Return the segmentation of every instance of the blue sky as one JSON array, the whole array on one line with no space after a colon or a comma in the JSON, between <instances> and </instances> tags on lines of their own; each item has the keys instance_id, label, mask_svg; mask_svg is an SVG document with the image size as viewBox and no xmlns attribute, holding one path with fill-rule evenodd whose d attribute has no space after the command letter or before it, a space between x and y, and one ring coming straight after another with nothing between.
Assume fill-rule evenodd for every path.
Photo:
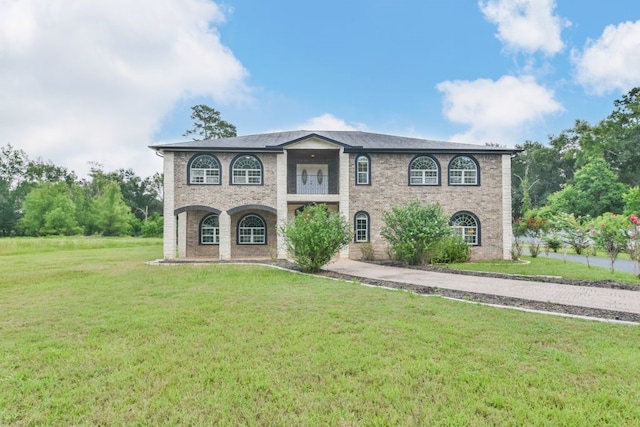
<instances>
[{"instance_id":1,"label":"blue sky","mask_svg":"<svg viewBox=\"0 0 640 427\"><path fill-rule=\"evenodd\" d=\"M102 162L107 170L130 167L143 177L161 168L161 161L145 146L159 142L183 140L182 134L190 125L190 107L201 102L213 106L243 134L296 129L349 129L481 144L491 142L512 146L531 140L543 142L582 119L596 124L613 110L613 101L640 84L640 4L635 0L596 1L538 0L363 1L323 1L173 0L165 1L0 0L0 97L0 142L24 149L31 156L67 166L82 175L91 161Z\"/></svg>"}]
</instances>

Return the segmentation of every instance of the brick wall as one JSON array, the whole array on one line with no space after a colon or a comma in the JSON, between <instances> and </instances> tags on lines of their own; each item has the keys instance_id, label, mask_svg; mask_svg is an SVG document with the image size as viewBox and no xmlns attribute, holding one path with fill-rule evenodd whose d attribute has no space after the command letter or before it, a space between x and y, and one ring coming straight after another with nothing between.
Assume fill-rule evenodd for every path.
<instances>
[{"instance_id":1,"label":"brick wall","mask_svg":"<svg viewBox=\"0 0 640 427\"><path fill-rule=\"evenodd\" d=\"M262 211L256 213L266 222L267 232L267 245L242 244L238 244L237 237L238 222L243 217L251 212L245 211L246 212L237 213L231 216L231 231L232 235L231 246L231 258L276 258L277 243L277 219L276 215Z\"/></svg>"},{"instance_id":2,"label":"brick wall","mask_svg":"<svg viewBox=\"0 0 640 427\"><path fill-rule=\"evenodd\" d=\"M194 154L176 152L175 157L174 179L175 191L175 199L174 203L176 208L191 205L206 205L224 211L246 204L260 204L276 209L276 153L260 153L255 156L262 161L264 172L263 185L231 185L229 180L230 176L230 164L237 153L217 153L216 156L220 162L222 175L221 185L193 185L187 184L187 163Z\"/></svg>"},{"instance_id":3,"label":"brick wall","mask_svg":"<svg viewBox=\"0 0 640 427\"><path fill-rule=\"evenodd\" d=\"M478 217L481 229L481 245L472 248L473 259L502 258L503 233L502 192L502 157L498 155L478 155L472 156L478 161L480 169L480 186L448 186L448 164L453 155L438 154L434 156L440 164L440 186L408 186L408 167L415 154L371 154L371 185L363 186L355 184L355 155L351 153L349 162L350 174L350 215L349 220L352 224L355 212L366 211L370 216L370 240L374 244L376 257L387 258L387 243L380 235L380 230L383 225L382 212L396 205L402 205L416 199L426 203L438 202L442 205L446 214L450 215L463 210L472 212ZM349 256L354 259L361 259L360 244L351 244Z\"/></svg>"},{"instance_id":4,"label":"brick wall","mask_svg":"<svg viewBox=\"0 0 640 427\"><path fill-rule=\"evenodd\" d=\"M219 245L203 245L199 244L200 235L199 234L199 228L201 220L206 216L210 214L210 212L198 211L189 211L187 214L186 241L186 258L204 258L219 259Z\"/></svg>"}]
</instances>

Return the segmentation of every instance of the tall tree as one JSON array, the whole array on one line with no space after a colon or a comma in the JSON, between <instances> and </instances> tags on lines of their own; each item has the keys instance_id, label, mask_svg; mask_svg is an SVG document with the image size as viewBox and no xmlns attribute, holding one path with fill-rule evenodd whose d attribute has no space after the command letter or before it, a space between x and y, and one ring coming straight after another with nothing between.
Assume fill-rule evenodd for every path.
<instances>
[{"instance_id":1,"label":"tall tree","mask_svg":"<svg viewBox=\"0 0 640 427\"><path fill-rule=\"evenodd\" d=\"M36 236L47 235L64 235L81 234L81 230L76 219L76 207L72 199L72 194L68 184L61 183L45 183L40 186L34 187L30 190L23 204L24 214L19 223L20 227L26 235Z\"/></svg>"},{"instance_id":2,"label":"tall tree","mask_svg":"<svg viewBox=\"0 0 640 427\"><path fill-rule=\"evenodd\" d=\"M22 150L14 148L11 144L8 144L0 148L0 180L4 181L9 189L13 190L24 180L26 167L29 161L26 153Z\"/></svg>"},{"instance_id":3,"label":"tall tree","mask_svg":"<svg viewBox=\"0 0 640 427\"><path fill-rule=\"evenodd\" d=\"M237 131L235 126L221 118L220 112L213 108L203 104L199 104L192 107L191 119L193 120L193 128L186 131L182 136L194 138L192 140L215 139L237 136Z\"/></svg>"},{"instance_id":4,"label":"tall tree","mask_svg":"<svg viewBox=\"0 0 640 427\"><path fill-rule=\"evenodd\" d=\"M621 182L631 186L640 185L640 175L637 170L640 163L640 86L631 90L619 100L614 101L615 110L597 126L599 139L594 147L585 147L585 151L592 151L599 150L604 158L618 174Z\"/></svg>"},{"instance_id":5,"label":"tall tree","mask_svg":"<svg viewBox=\"0 0 640 427\"><path fill-rule=\"evenodd\" d=\"M106 184L110 182L114 182L118 184L124 201L130 207L133 214L141 220L146 220L150 214L162 214L162 200L158 192L158 180L162 181L162 175L158 174L144 179L136 175L132 169L121 169L111 172L103 172L101 164L93 164L90 173L92 180L90 183L86 183L89 192L92 196L96 196L102 193Z\"/></svg>"},{"instance_id":6,"label":"tall tree","mask_svg":"<svg viewBox=\"0 0 640 427\"><path fill-rule=\"evenodd\" d=\"M561 212L572 213L578 216L587 216L596 217L606 212L610 212L618 214L622 213L624 206L623 195L627 193L629 187L619 182L617 175L604 159L597 157L592 159L584 166L577 171L573 180L560 191L549 197L549 209L553 212Z\"/></svg>"},{"instance_id":7,"label":"tall tree","mask_svg":"<svg viewBox=\"0 0 640 427\"><path fill-rule=\"evenodd\" d=\"M512 204L513 216L522 217L528 209L541 207L546 201L548 196L561 189L567 178L573 176L572 165L555 147L544 145L538 142L527 141L524 145L517 147L525 150L514 158L512 164L512 185L513 193Z\"/></svg>"},{"instance_id":8,"label":"tall tree","mask_svg":"<svg viewBox=\"0 0 640 427\"><path fill-rule=\"evenodd\" d=\"M100 234L107 236L118 236L128 234L131 230L131 223L134 218L128 205L124 202L119 185L112 181L108 181L104 187L102 193L91 201L91 215L94 227Z\"/></svg>"}]
</instances>

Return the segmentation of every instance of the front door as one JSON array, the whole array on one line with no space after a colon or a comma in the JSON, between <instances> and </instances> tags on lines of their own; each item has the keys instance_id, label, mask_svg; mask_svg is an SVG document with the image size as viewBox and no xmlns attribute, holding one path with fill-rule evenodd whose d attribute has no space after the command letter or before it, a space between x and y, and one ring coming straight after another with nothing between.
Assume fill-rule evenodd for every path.
<instances>
[{"instance_id":1,"label":"front door","mask_svg":"<svg viewBox=\"0 0 640 427\"><path fill-rule=\"evenodd\" d=\"M296 174L297 190L297 194L328 194L329 183L328 166L327 164L298 164Z\"/></svg>"}]
</instances>

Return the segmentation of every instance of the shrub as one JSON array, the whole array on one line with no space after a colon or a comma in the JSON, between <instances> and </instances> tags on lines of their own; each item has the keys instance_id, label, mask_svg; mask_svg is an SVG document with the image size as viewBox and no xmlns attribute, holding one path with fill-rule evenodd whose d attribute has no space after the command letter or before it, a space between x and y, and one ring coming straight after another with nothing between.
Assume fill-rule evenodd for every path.
<instances>
[{"instance_id":1,"label":"shrub","mask_svg":"<svg viewBox=\"0 0 640 427\"><path fill-rule=\"evenodd\" d=\"M432 263L460 263L469 261L471 251L469 246L462 237L458 234L453 233L453 234L444 237L437 242L433 247L431 259Z\"/></svg>"},{"instance_id":2,"label":"shrub","mask_svg":"<svg viewBox=\"0 0 640 427\"><path fill-rule=\"evenodd\" d=\"M597 244L605 250L609 254L610 262L610 271L614 274L614 264L618 254L625 251L628 247L630 238L628 232L628 223L626 217L610 213L605 213L597 218L591 223L592 227L591 232Z\"/></svg>"},{"instance_id":3,"label":"shrub","mask_svg":"<svg viewBox=\"0 0 640 427\"><path fill-rule=\"evenodd\" d=\"M351 236L349 224L339 213L332 212L324 205L320 204L306 208L284 226L281 231L285 239L287 249L296 264L305 271L312 272L317 272L323 265L327 264L338 251L349 243Z\"/></svg>"},{"instance_id":4,"label":"shrub","mask_svg":"<svg viewBox=\"0 0 640 427\"><path fill-rule=\"evenodd\" d=\"M153 237L163 237L163 218L157 214L153 214L141 225L141 236L146 238Z\"/></svg>"},{"instance_id":5,"label":"shrub","mask_svg":"<svg viewBox=\"0 0 640 427\"><path fill-rule=\"evenodd\" d=\"M524 218L521 219L519 226L520 229L529 242L530 255L534 258L539 254L542 241L542 237L548 228L548 222L542 218L539 212L535 211L529 211Z\"/></svg>"},{"instance_id":6,"label":"shrub","mask_svg":"<svg viewBox=\"0 0 640 427\"><path fill-rule=\"evenodd\" d=\"M416 200L405 206L394 206L391 211L385 211L382 216L385 223L381 230L381 235L390 243L395 258L411 265L415 265L429 262L430 248L439 240L451 233L448 219L444 214L442 208L439 204L424 204Z\"/></svg>"},{"instance_id":7,"label":"shrub","mask_svg":"<svg viewBox=\"0 0 640 427\"><path fill-rule=\"evenodd\" d=\"M591 231L590 222L591 218L588 216L580 217L576 217L572 214L562 214L561 219L564 223L562 227L565 232L565 242L571 246L575 251L579 255L583 253L583 250L588 257L588 249L593 246L593 241L590 235L590 229Z\"/></svg>"},{"instance_id":8,"label":"shrub","mask_svg":"<svg viewBox=\"0 0 640 427\"><path fill-rule=\"evenodd\" d=\"M371 261L375 259L375 255L374 248L371 242L367 242L359 245L362 256L362 259L366 261Z\"/></svg>"},{"instance_id":9,"label":"shrub","mask_svg":"<svg viewBox=\"0 0 640 427\"><path fill-rule=\"evenodd\" d=\"M561 239L555 234L551 234L544 237L543 240L546 252L551 251L555 252L553 253L557 253L560 248L562 248L563 243Z\"/></svg>"}]
</instances>

